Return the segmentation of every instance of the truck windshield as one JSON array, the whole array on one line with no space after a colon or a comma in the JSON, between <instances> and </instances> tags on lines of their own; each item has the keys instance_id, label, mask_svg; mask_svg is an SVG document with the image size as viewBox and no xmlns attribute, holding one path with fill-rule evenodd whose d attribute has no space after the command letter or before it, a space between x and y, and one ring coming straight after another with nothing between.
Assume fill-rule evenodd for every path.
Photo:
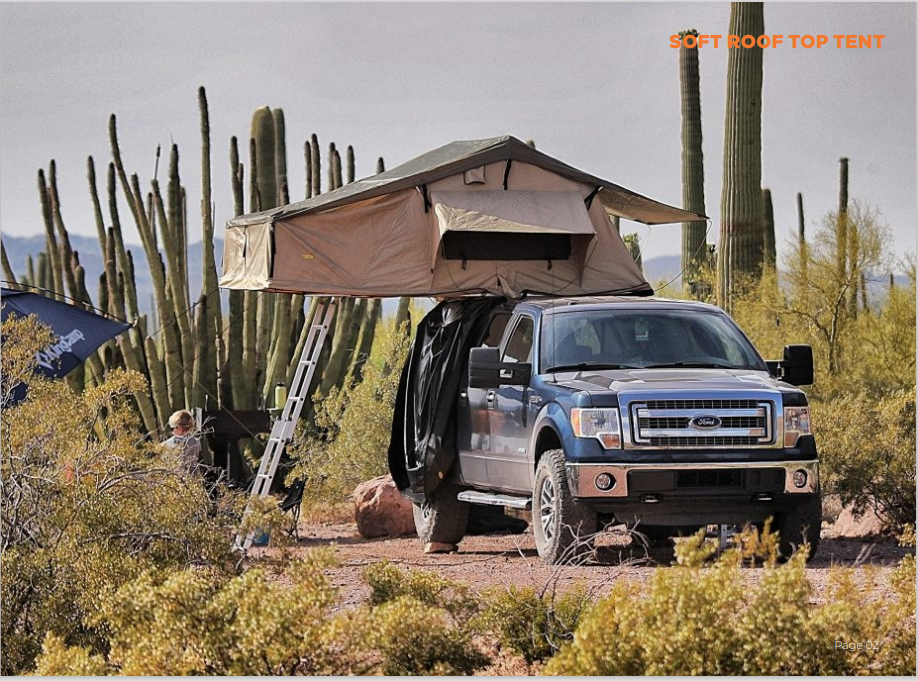
<instances>
[{"instance_id":1,"label":"truck windshield","mask_svg":"<svg viewBox=\"0 0 918 681\"><path fill-rule=\"evenodd\" d=\"M578 311L567 308L563 312L545 315L542 320L540 344L540 370L544 373L563 370L633 368L662 368L666 367L746 369L766 371L767 367L751 344L726 315L716 312L665 309L655 310L628 310Z\"/></svg>"}]
</instances>

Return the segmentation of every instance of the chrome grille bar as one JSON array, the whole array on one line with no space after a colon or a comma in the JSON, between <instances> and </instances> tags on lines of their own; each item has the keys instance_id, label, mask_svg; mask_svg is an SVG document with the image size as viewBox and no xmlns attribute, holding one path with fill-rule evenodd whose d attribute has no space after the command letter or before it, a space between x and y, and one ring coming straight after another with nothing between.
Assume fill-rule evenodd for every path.
<instances>
[{"instance_id":1,"label":"chrome grille bar","mask_svg":"<svg viewBox=\"0 0 918 681\"><path fill-rule=\"evenodd\" d=\"M766 447L775 443L774 403L767 400L735 399L656 399L630 402L630 418L632 441L637 447L671 448L729 448L738 446L753 447ZM694 419L707 419L716 424L711 427L693 424Z\"/></svg>"}]
</instances>

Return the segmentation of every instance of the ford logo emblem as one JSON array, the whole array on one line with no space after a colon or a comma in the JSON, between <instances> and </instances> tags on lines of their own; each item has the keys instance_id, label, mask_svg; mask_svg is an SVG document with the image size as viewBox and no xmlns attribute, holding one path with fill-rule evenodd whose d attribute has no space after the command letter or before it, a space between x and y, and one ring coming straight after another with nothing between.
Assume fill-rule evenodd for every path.
<instances>
[{"instance_id":1,"label":"ford logo emblem","mask_svg":"<svg viewBox=\"0 0 918 681\"><path fill-rule=\"evenodd\" d=\"M699 416L693 418L689 421L689 425L695 429L706 430L716 429L722 425L722 420L715 416Z\"/></svg>"}]
</instances>

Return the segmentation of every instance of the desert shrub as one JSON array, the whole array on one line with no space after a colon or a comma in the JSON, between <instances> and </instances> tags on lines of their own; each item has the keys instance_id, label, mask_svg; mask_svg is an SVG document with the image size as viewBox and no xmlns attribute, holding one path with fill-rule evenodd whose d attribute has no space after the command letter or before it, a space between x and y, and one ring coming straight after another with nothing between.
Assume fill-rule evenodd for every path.
<instances>
[{"instance_id":1,"label":"desert shrub","mask_svg":"<svg viewBox=\"0 0 918 681\"><path fill-rule=\"evenodd\" d=\"M834 570L830 577L831 596L826 604L814 605L805 567L805 552L798 553L782 565L767 557L757 584L750 585L740 567L752 557L749 548L728 550L712 564L699 541L693 550L699 555L685 555L681 565L656 571L649 587L622 580L583 617L570 643L548 662L544 672L559 675L734 675L915 674L915 570L913 557L909 557L890 575L890 593L884 596L875 570ZM860 652L839 646L852 643L864 643ZM878 642L877 649L863 649L868 641ZM766 548L774 543L764 540L755 551Z\"/></svg>"},{"instance_id":2,"label":"desert shrub","mask_svg":"<svg viewBox=\"0 0 918 681\"><path fill-rule=\"evenodd\" d=\"M385 560L365 567L363 577L371 588L370 604L375 606L387 603L402 597L409 597L427 605L443 608L461 623L466 623L479 607L479 601L467 586L447 579L434 572L421 570L403 570Z\"/></svg>"},{"instance_id":3,"label":"desert shrub","mask_svg":"<svg viewBox=\"0 0 918 681\"><path fill-rule=\"evenodd\" d=\"M111 669L107 664L103 656L92 653L88 647L68 646L64 643L63 639L53 633L49 633L45 638L33 675L42 676L103 676L111 674Z\"/></svg>"},{"instance_id":4,"label":"desert shrub","mask_svg":"<svg viewBox=\"0 0 918 681\"><path fill-rule=\"evenodd\" d=\"M290 563L279 576L257 567L234 577L209 568L147 570L106 597L90 619L107 637L106 653L98 654L66 643L50 633L36 662L36 671L133 675L258 675L469 674L489 662L472 641L472 631L446 609L404 594L375 604L342 611L337 594L324 572L336 563L332 549L310 551L305 558ZM435 591L428 589L425 594L430 599Z\"/></svg>"},{"instance_id":5,"label":"desert shrub","mask_svg":"<svg viewBox=\"0 0 918 681\"><path fill-rule=\"evenodd\" d=\"M177 452L144 441L140 423L131 404L131 394L147 388L139 375L121 371L111 371L102 384L74 395L61 380L47 380L31 374L35 352L45 340L33 320L3 321L2 394L9 395L11 382L27 376L29 387L27 398L17 406L6 404L0 413L0 516L2 523L2 569L0 573L0 629L2 636L2 673L13 674L30 670L49 631L66 645L89 649L93 655L106 651L106 634L89 620L103 598L148 569L204 564L229 572L235 563L231 552L232 498L225 497L213 505L200 479L185 473Z\"/></svg>"},{"instance_id":6,"label":"desert shrub","mask_svg":"<svg viewBox=\"0 0 918 681\"><path fill-rule=\"evenodd\" d=\"M390 324L382 329L377 344L379 353L364 365L362 381L341 390L334 389L327 395L317 397L314 424L299 431L289 450L294 464L286 480L307 479L305 497L320 501L339 501L348 496L359 483L388 472L387 455L390 438L395 400L401 368L406 358L410 340L404 328L400 331L392 329Z\"/></svg>"},{"instance_id":7,"label":"desert shrub","mask_svg":"<svg viewBox=\"0 0 918 681\"><path fill-rule=\"evenodd\" d=\"M468 674L485 666L490 660L472 643L475 630L473 617L480 607L479 600L467 586L447 579L433 572L421 570L402 570L386 560L366 567L362 576L370 586L371 628L376 632L370 643L382 657L380 672L387 675L443 674L447 675Z\"/></svg>"},{"instance_id":8,"label":"desert shrub","mask_svg":"<svg viewBox=\"0 0 918 681\"><path fill-rule=\"evenodd\" d=\"M822 461L821 473L826 492L839 494L843 503L852 505L856 514L868 508L879 509L894 531L915 520L916 512L916 394L914 385L908 390L902 390L880 398L863 393L841 395L831 402L813 405L813 422Z\"/></svg>"},{"instance_id":9,"label":"desert shrub","mask_svg":"<svg viewBox=\"0 0 918 681\"><path fill-rule=\"evenodd\" d=\"M378 671L385 675L450 675L469 674L487 665L490 660L473 644L470 630L455 623L445 608L433 606L409 595L402 595L375 607L372 611L370 645L383 657Z\"/></svg>"},{"instance_id":10,"label":"desert shrub","mask_svg":"<svg viewBox=\"0 0 918 681\"><path fill-rule=\"evenodd\" d=\"M323 570L335 561L330 551L315 551L288 566L281 580L259 568L231 578L211 569L155 570L145 572L106 598L93 619L109 634L109 652L104 660L72 646L64 648L61 641L50 634L37 661L37 670L57 670L61 673L91 667L96 675L105 672L126 675L227 675L358 674L374 667L364 652L368 635L364 621L348 613L332 614L331 609L337 602L336 593L325 578ZM76 661L68 666L68 654Z\"/></svg>"},{"instance_id":11,"label":"desert shrub","mask_svg":"<svg viewBox=\"0 0 918 681\"><path fill-rule=\"evenodd\" d=\"M592 601L586 589L580 585L558 596L554 591L540 592L530 586L522 587L510 586L504 589L496 589L486 592L483 597L485 608L476 621L477 626L494 634L501 645L519 654L529 663L545 660L555 654L563 644L573 640L573 633L582 617L590 608Z\"/></svg>"},{"instance_id":12,"label":"desert shrub","mask_svg":"<svg viewBox=\"0 0 918 681\"><path fill-rule=\"evenodd\" d=\"M231 580L206 570L173 571L163 574L147 573L122 588L104 606L98 618L111 633L110 662L126 675L180 675L203 674L238 675L345 674L353 670L348 665L360 656L339 654L340 630L332 626L331 606L338 601L322 570L334 562L331 552L314 552L286 568L284 581L272 578L262 569L255 568Z\"/></svg>"}]
</instances>

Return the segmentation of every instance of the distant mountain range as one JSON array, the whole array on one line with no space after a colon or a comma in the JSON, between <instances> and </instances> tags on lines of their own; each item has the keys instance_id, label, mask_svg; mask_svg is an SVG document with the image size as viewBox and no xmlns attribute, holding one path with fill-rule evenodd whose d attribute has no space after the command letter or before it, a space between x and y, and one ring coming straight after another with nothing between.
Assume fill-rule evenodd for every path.
<instances>
[{"instance_id":1,"label":"distant mountain range","mask_svg":"<svg viewBox=\"0 0 918 681\"><path fill-rule=\"evenodd\" d=\"M93 237L70 235L71 247L78 252L80 261L86 272L87 287L93 299L97 299L98 282L104 266L97 239ZM668 286L677 290L681 283L681 264L679 255L668 255L646 259L643 263L645 278L656 289ZM45 236L20 237L4 235L3 242L11 265L18 278L27 272L27 258L30 254L37 263L37 254L45 250ZM127 245L132 252L135 265L138 300L142 312L150 312L154 305L153 288L142 245ZM193 299L201 292L202 273L202 242L188 245L189 289ZM223 247L222 239L215 239L215 252L218 269L222 259ZM385 314L394 313L395 301L384 301ZM886 286L884 281L871 287L877 293ZM904 276L896 276L897 283L904 284L906 280Z\"/></svg>"},{"instance_id":2,"label":"distant mountain range","mask_svg":"<svg viewBox=\"0 0 918 681\"><path fill-rule=\"evenodd\" d=\"M78 252L79 260L86 273L86 285L93 300L97 301L99 278L104 270L103 258L97 238L70 234L71 247ZM27 273L27 259L30 254L37 269L37 254L45 250L45 237L41 235L22 237L3 235L3 242L11 267L18 278ZM127 248L132 254L135 267L135 278L139 306L142 312L150 312L154 306L153 287L147 261L142 246L128 244ZM189 290L193 299L200 293L202 278L202 242L188 245ZM223 246L222 240L215 240L215 249L219 263L222 256Z\"/></svg>"}]
</instances>

